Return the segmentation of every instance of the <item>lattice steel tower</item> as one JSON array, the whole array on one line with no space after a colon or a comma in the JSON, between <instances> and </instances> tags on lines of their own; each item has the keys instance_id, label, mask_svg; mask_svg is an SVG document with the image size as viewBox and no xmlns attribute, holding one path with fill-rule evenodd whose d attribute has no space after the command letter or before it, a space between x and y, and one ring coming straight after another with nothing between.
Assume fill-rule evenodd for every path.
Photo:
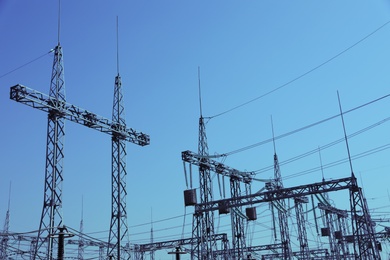
<instances>
[{"instance_id":1,"label":"lattice steel tower","mask_svg":"<svg viewBox=\"0 0 390 260\"><path fill-rule=\"evenodd\" d=\"M126 186L126 143L124 138L120 133L112 134L112 202L111 221L109 239L109 244L115 245L113 247L109 247L108 251L108 256L114 256L118 259L129 259L129 256L121 257L122 242L128 234L126 202L126 197L127 193ZM112 119L114 126L123 131L126 127L124 115L124 110L121 78L119 72L115 79L113 110Z\"/></svg>"},{"instance_id":2,"label":"lattice steel tower","mask_svg":"<svg viewBox=\"0 0 390 260\"><path fill-rule=\"evenodd\" d=\"M284 188L277 155L276 150L274 134L273 123L272 124L273 143L274 147L274 181L272 187L273 190L276 190L275 199L271 204L272 209L275 205L278 211L277 211L281 243L283 244L283 259L287 260L292 258L292 253L290 237L289 233L288 220L288 214L285 199L283 198L277 199L283 196L278 191ZM272 123L272 117L271 120Z\"/></svg>"},{"instance_id":3,"label":"lattice steel tower","mask_svg":"<svg viewBox=\"0 0 390 260\"><path fill-rule=\"evenodd\" d=\"M59 42L54 49L54 57L52 69L51 83L49 93L49 95L53 108L48 110L47 140L46 151L44 194L44 200L34 257L42 258L38 253L46 240L47 246L46 250L47 254L43 259L52 259L53 255L53 249L55 245L55 233L58 227L63 226L62 215L62 192L63 172L64 150L65 122L63 108L66 102L63 57L62 48Z\"/></svg>"},{"instance_id":4,"label":"lattice steel tower","mask_svg":"<svg viewBox=\"0 0 390 260\"><path fill-rule=\"evenodd\" d=\"M126 185L126 177L127 173L126 168L126 137L120 133L126 130L125 115L125 111L123 98L121 78L119 72L119 59L118 36L118 16L117 19L117 75L115 78L114 92L112 117L113 127L120 131L112 134L112 177L111 216L111 220L109 238L108 256L111 258L114 257L118 260L123 259L130 259L130 254L128 250L123 250L123 244L124 240L128 235L127 215L126 206L126 198L127 194ZM129 244L127 244L127 249L129 249Z\"/></svg>"},{"instance_id":5,"label":"lattice steel tower","mask_svg":"<svg viewBox=\"0 0 390 260\"><path fill-rule=\"evenodd\" d=\"M216 249L216 242L214 239L214 215L213 211L206 211L202 213L198 213L194 214L193 225L193 237L198 237L198 242L194 249L197 253L200 260L212 259L213 253ZM200 193L200 204L207 203L213 201L212 182L211 177L211 173L209 167L200 164L199 169ZM199 135L198 152L199 156L203 157L201 161L208 156L208 149L206 133L204 119L201 114L199 121Z\"/></svg>"},{"instance_id":6,"label":"lattice steel tower","mask_svg":"<svg viewBox=\"0 0 390 260\"><path fill-rule=\"evenodd\" d=\"M54 49L54 59L49 96L19 84L10 88L10 98L16 101L48 113L47 141L43 208L40 223L38 234L34 248L32 249L33 259L53 259L53 249L59 244L55 235L58 228L63 228L62 213L62 193L63 171L65 120L69 120L95 130L111 135L113 142L113 158L112 216L113 220L110 230L110 242L116 246L111 252L116 252L116 256L120 255L120 250L115 250L121 246L121 240L127 233L127 225L124 221L126 215L124 198L126 194L126 189L124 177L126 173L124 160L125 152L125 141L134 143L141 146L149 145L150 141L149 136L141 132L140 133L131 128L127 128L120 116L123 116L122 95L115 93L118 98L114 103L113 121L71 104L65 102L64 70L62 48L59 43ZM121 83L119 73L115 80L116 90L120 90ZM41 249L46 244L46 253Z\"/></svg>"},{"instance_id":7,"label":"lattice steel tower","mask_svg":"<svg viewBox=\"0 0 390 260\"><path fill-rule=\"evenodd\" d=\"M192 251L198 253L198 260L212 259L213 253L216 249L216 242L214 238L214 214L212 210L202 213L194 214L192 236L198 238L198 242L195 246ZM207 203L213 201L213 196L211 175L210 168L201 164L199 168L200 196L200 203ZM198 151L198 155L202 157L201 161L206 159L209 154L207 140L205 124L202 114L201 96L200 89L200 71L198 67L199 90L200 106L199 128Z\"/></svg>"}]
</instances>

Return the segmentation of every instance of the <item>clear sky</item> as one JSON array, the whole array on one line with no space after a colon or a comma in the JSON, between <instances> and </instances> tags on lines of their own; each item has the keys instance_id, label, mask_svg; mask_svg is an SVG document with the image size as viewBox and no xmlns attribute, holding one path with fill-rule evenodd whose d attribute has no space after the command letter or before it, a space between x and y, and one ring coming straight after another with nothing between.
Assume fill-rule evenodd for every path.
<instances>
[{"instance_id":1,"label":"clear sky","mask_svg":"<svg viewBox=\"0 0 390 260\"><path fill-rule=\"evenodd\" d=\"M186 150L197 151L199 110L198 71L200 66L203 117L212 117L206 124L210 155L228 153L272 138L271 115L276 137L339 114L337 92L345 111L390 94L390 2L382 0L372 1L302 1L204 1L151 1L116 1L66 0L61 5L60 41L63 46L67 102L111 119L114 81L116 73L116 16L119 16L119 68L124 88L127 126L151 135L151 146L144 147L128 144L127 204L130 239L132 243L149 243L152 221L155 241L190 237L193 207L184 208L183 192L186 188L180 152ZM0 224L5 220L11 182L10 231L25 232L38 229L42 209L47 121L46 113L9 100L9 87L19 83L44 93L49 91L53 55L49 51L56 46L58 37L58 1L0 0L0 109L1 113L0 144ZM65 162L63 196L63 212L64 224L75 229L79 228L83 202L84 232L106 241L110 222L111 170L111 136L66 121ZM349 144L353 168L375 218L390 218L389 174L390 138L389 97L344 115L346 131L350 135L384 120L381 124L351 138ZM276 147L280 163L320 147L323 166L346 159L348 155L344 141L325 149L328 144L344 137L341 119L337 118L276 140ZM273 176L272 166L274 149L271 142L222 158L225 164L241 170L259 171L257 178L269 178ZM281 166L285 187L322 181L321 170L309 171L321 165L318 152ZM348 162L324 168L324 179L348 177L351 172ZM270 227L268 206L258 209L261 224L253 224L253 229L260 232ZM348 193L335 193L330 195L336 206L345 210L348 206ZM270 243L270 238L261 233L252 241L254 245ZM229 226L220 224L217 231L230 233ZM265 183L256 182L251 186L253 191L261 189ZM224 223L229 217L216 215L216 223ZM220 198L218 187L214 185L215 200ZM159 259L171 259L164 250ZM388 254L390 249L387 245L383 254Z\"/></svg>"}]
</instances>

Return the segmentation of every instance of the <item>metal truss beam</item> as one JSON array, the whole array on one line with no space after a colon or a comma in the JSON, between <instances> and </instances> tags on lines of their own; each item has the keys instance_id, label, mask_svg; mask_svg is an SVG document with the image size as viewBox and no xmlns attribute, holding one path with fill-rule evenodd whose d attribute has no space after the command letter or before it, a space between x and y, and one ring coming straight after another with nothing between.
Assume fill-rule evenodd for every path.
<instances>
[{"instance_id":1,"label":"metal truss beam","mask_svg":"<svg viewBox=\"0 0 390 260\"><path fill-rule=\"evenodd\" d=\"M13 100L45 112L55 111L62 115L63 118L68 120L88 127L104 133L112 135L115 134L120 135L127 141L141 146L150 145L150 137L142 132L138 132L132 128L128 128L124 125L118 125L109 119L102 117L87 110L62 101L58 101L54 98L40 92L19 84L18 84L10 88L10 98Z\"/></svg>"},{"instance_id":2,"label":"metal truss beam","mask_svg":"<svg viewBox=\"0 0 390 260\"><path fill-rule=\"evenodd\" d=\"M195 212L198 213L209 211L214 211L219 209L218 205L221 204L225 205L229 208L237 206L244 206L261 203L274 201L276 197L277 200L284 199L295 198L308 195L334 191L344 190L348 189L352 187L354 183L352 177L348 177L346 178L336 179L322 182L304 185L297 186L288 188L284 188L277 190L271 190L243 196L241 196L234 198L230 198L208 202L209 203L200 203L195 206Z\"/></svg>"},{"instance_id":3,"label":"metal truss beam","mask_svg":"<svg viewBox=\"0 0 390 260\"><path fill-rule=\"evenodd\" d=\"M156 250L169 249L173 248L177 246L187 245L191 245L198 242L199 238L196 238L192 237L190 238L186 238L166 241L143 244L136 245L137 250L144 252L152 251ZM222 240L220 241L227 241L227 236L226 232L221 234L215 234L212 238L216 241Z\"/></svg>"},{"instance_id":4,"label":"metal truss beam","mask_svg":"<svg viewBox=\"0 0 390 260\"><path fill-rule=\"evenodd\" d=\"M209 169L209 170L227 177L233 177L237 179L242 182L248 183L252 181L253 177L256 174L253 172L243 172L225 165L224 164L211 159L207 156L203 156L187 150L182 152L182 160L193 165Z\"/></svg>"}]
</instances>

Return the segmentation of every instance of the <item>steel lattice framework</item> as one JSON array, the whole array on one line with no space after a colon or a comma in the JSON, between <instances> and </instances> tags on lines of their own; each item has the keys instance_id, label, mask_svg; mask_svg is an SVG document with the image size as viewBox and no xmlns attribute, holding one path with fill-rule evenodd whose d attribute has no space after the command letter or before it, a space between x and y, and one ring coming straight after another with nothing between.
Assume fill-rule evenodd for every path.
<instances>
[{"instance_id":1,"label":"steel lattice framework","mask_svg":"<svg viewBox=\"0 0 390 260\"><path fill-rule=\"evenodd\" d=\"M48 123L45 176L44 202L37 241L33 250L34 258L45 259L53 259L53 248L56 244L55 235L57 228L63 226L61 213L62 203L62 192L64 147L63 139L65 132L65 120L69 120L110 135L113 136L113 140L120 140L121 146L126 140L141 146L149 145L150 141L149 136L143 133L138 132L117 121L112 121L108 119L97 115L89 111L70 104L65 101L65 92L63 58L62 49L59 43L54 50L54 59L49 96L19 84L10 88L10 98L16 101L38 109L48 113ZM122 196L126 195L124 178L115 179L116 186L112 189ZM123 208L126 204L122 204L123 198L119 199L113 199L115 206L118 210L118 215L122 219ZM113 151L113 161L122 162L124 158L123 152L117 153L118 148ZM122 238L124 234L117 233L112 236L112 232L110 232L111 237ZM48 246L45 254L41 253L41 247L45 244ZM124 166L121 162L121 172L125 172ZM120 172L113 168L113 172Z\"/></svg>"},{"instance_id":2,"label":"steel lattice framework","mask_svg":"<svg viewBox=\"0 0 390 260\"><path fill-rule=\"evenodd\" d=\"M246 248L246 237L244 229L245 229L244 224L244 219L242 215L242 209L241 205L236 207L232 208L231 215L232 240L232 249L235 254L232 254L232 259L244 259L244 251ZM236 198L241 195L241 186L240 179L232 176L230 179L231 198ZM246 188L246 194L248 194L248 188ZM245 183L245 185L249 185L249 183Z\"/></svg>"},{"instance_id":3,"label":"steel lattice framework","mask_svg":"<svg viewBox=\"0 0 390 260\"><path fill-rule=\"evenodd\" d=\"M350 199L352 219L352 232L353 238L358 241L354 241L354 248L355 256L358 255L360 259L380 259L380 254L378 248L378 244L375 238L375 234L372 220L371 219L366 201L363 195L361 188L357 184L357 180L352 172L352 184L349 190L350 195Z\"/></svg>"},{"instance_id":4,"label":"steel lattice framework","mask_svg":"<svg viewBox=\"0 0 390 260\"><path fill-rule=\"evenodd\" d=\"M282 193L280 193L280 190L283 189L283 185L281 173L277 155L275 151L274 158L274 181L272 187L275 191L275 200L272 201L273 203L276 202L278 206L276 207L278 211L277 213L279 226L280 236L281 241L284 246L283 249L283 255L285 260L291 259L292 254L290 238L288 224L288 219L285 199L283 197Z\"/></svg>"},{"instance_id":5,"label":"steel lattice framework","mask_svg":"<svg viewBox=\"0 0 390 260\"><path fill-rule=\"evenodd\" d=\"M44 194L44 201L38 235L38 241L42 237L47 239L47 256L42 258L52 259L55 236L58 227L62 227L62 192L63 170L64 148L65 124L65 120L63 116L63 105L66 101L63 59L62 47L58 44L54 50L54 58L52 70L51 82L49 94L53 108L48 110L47 140L46 153L45 175ZM41 258L37 253L44 243L36 243L36 247L34 256Z\"/></svg>"},{"instance_id":6,"label":"steel lattice framework","mask_svg":"<svg viewBox=\"0 0 390 260\"><path fill-rule=\"evenodd\" d=\"M204 204L195 204L195 214L199 214L203 212L218 210L221 204L229 208L240 206L251 205L259 203L270 202L277 200L284 199L296 198L313 194L318 194L343 190L349 190L351 197L351 217L353 225L353 233L352 237L354 248L355 259L380 259L377 240L374 233L373 224L370 217L369 211L361 190L357 185L356 179L354 175L350 177L330 180L311 184L303 185L287 188L283 188L276 190L269 190L265 192L260 192L245 196L214 201Z\"/></svg>"},{"instance_id":7,"label":"steel lattice framework","mask_svg":"<svg viewBox=\"0 0 390 260\"><path fill-rule=\"evenodd\" d=\"M112 120L113 122L113 126L121 132L112 134L112 188L111 219L109 239L109 244L113 244L114 246L108 248L108 255L110 258L115 256L115 259L129 259L130 255L125 252L121 256L121 251L122 243L128 234L126 203L126 197L127 193L126 186L126 137L120 133L126 128L125 119L125 111L123 102L123 98L121 78L118 74L115 78L114 96Z\"/></svg>"},{"instance_id":8,"label":"steel lattice framework","mask_svg":"<svg viewBox=\"0 0 390 260\"><path fill-rule=\"evenodd\" d=\"M300 245L300 253L301 251L300 259L309 259L309 248L307 234L304 215L303 206L304 203L308 203L308 201L307 197L299 197L294 199L296 215L298 231L298 238Z\"/></svg>"},{"instance_id":9,"label":"steel lattice framework","mask_svg":"<svg viewBox=\"0 0 390 260\"><path fill-rule=\"evenodd\" d=\"M254 172L243 172L211 159L208 155L204 155L196 154L192 152L187 150L187 151L182 152L182 160L193 165L199 166L200 168L205 169L230 178L230 184L231 198L238 197L241 193L241 184L244 183L246 188L246 194L248 194L248 187L253 180ZM241 213L242 207L234 207L231 212L232 242L232 247L230 256L234 259L242 259L244 255L244 250L246 247L244 227L244 221Z\"/></svg>"},{"instance_id":10,"label":"steel lattice framework","mask_svg":"<svg viewBox=\"0 0 390 260\"><path fill-rule=\"evenodd\" d=\"M200 260L207 260L213 258L213 251L217 250L216 246L216 242L214 238L214 215L213 211L209 211L205 212L199 212L199 214L195 213L193 219L193 225L192 236L197 238L201 238L192 250L192 256L196 252ZM209 167L204 167L200 164L199 169L200 193L200 197L201 203L207 204L213 201L213 196L211 175ZM198 154L203 157L208 157L208 148L206 132L204 118L201 116L199 119L199 131L198 150Z\"/></svg>"}]
</instances>

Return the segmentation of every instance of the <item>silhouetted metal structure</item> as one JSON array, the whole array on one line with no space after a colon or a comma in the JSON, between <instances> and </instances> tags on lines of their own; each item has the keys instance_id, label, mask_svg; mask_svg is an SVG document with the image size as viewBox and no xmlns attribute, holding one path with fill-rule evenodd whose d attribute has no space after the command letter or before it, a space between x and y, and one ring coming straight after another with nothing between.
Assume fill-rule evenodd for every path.
<instances>
[{"instance_id":1,"label":"silhouetted metal structure","mask_svg":"<svg viewBox=\"0 0 390 260\"><path fill-rule=\"evenodd\" d=\"M283 185L281 173L277 154L275 151L274 156L274 178L273 182L267 183L266 188L273 191L275 195L274 194L274 199L270 201L272 210L272 212L275 207L277 210L278 227L280 235L280 241L284 246L282 250L282 254L284 259L288 260L292 258L292 253L290 237L289 233L288 218L287 209L285 199L280 191L283 189Z\"/></svg>"},{"instance_id":2,"label":"silhouetted metal structure","mask_svg":"<svg viewBox=\"0 0 390 260\"><path fill-rule=\"evenodd\" d=\"M112 134L112 188L111 219L109 239L109 243L114 246L108 248L108 256L119 260L122 259L129 259L130 255L125 251L121 254L124 240L128 234L126 200L127 191L126 188L126 177L127 173L126 168L126 137L120 133L126 129L126 128L122 88L121 78L119 74L115 77L114 96L112 120L113 122L113 127L120 131Z\"/></svg>"},{"instance_id":3,"label":"silhouetted metal structure","mask_svg":"<svg viewBox=\"0 0 390 260\"><path fill-rule=\"evenodd\" d=\"M16 101L38 109L48 113L48 125L45 176L44 201L38 237L34 252L34 258L45 259L53 259L53 248L57 242L55 236L58 227L63 226L61 209L62 205L63 160L64 156L64 146L65 120L69 120L110 135L122 141L128 141L142 146L150 144L149 136L126 127L126 125L119 123L97 115L89 111L70 104L65 102L65 92L63 58L62 49L59 43L54 50L54 59L49 96L19 84L10 88L10 98ZM118 152L113 152L113 158L122 158ZM41 248L45 243L47 246L46 253L43 253ZM120 193L123 194L125 185L122 185ZM114 203L121 203L115 199ZM122 179L115 182L120 183Z\"/></svg>"},{"instance_id":4,"label":"silhouetted metal structure","mask_svg":"<svg viewBox=\"0 0 390 260\"><path fill-rule=\"evenodd\" d=\"M373 228L374 224L371 220L368 208L361 190L357 185L356 179L353 174L351 177L331 180L310 184L275 190L271 189L265 192L260 192L245 196L240 196L236 198L231 198L204 203L195 205L195 214L199 214L203 212L218 210L220 205L222 204L229 208L240 206L251 205L259 203L270 202L283 199L296 198L313 194L318 194L343 190L349 190L350 194L351 210L351 216L353 228L353 235L349 237L349 242L353 243L355 259L380 259L379 248L379 244L376 238L375 233ZM287 257L292 257L294 253L290 253ZM285 253L283 253L283 258L285 257Z\"/></svg>"},{"instance_id":5,"label":"silhouetted metal structure","mask_svg":"<svg viewBox=\"0 0 390 260\"><path fill-rule=\"evenodd\" d=\"M216 240L214 238L214 211L209 211L205 212L198 212L193 215L193 219L192 238L201 238L196 240L197 242L194 246L192 250L192 257L194 257L195 251L198 256L198 260L208 260L213 258L213 251L217 250ZM207 204L213 200L212 183L211 177L210 168L203 165L199 165L200 199L200 203L204 203ZM203 158L200 160L204 160L208 155L208 148L206 132L204 119L201 114L199 121L199 131L198 150L198 154Z\"/></svg>"},{"instance_id":6,"label":"silhouetted metal structure","mask_svg":"<svg viewBox=\"0 0 390 260\"><path fill-rule=\"evenodd\" d=\"M211 159L210 156L203 156L199 154L196 154L190 151L184 151L182 154L182 160L192 165L200 166L200 168L207 169L225 177L229 177L230 181L230 186L231 198L235 198L242 194L241 191L241 184L245 184L245 194L248 194L250 189L249 187L253 179L254 173L252 172L243 172ZM244 220L245 216L243 215L241 206L235 207L226 211L223 204L221 204L219 210L220 214L224 214L231 213L232 242L232 248L231 252L235 252L229 256L233 259L242 259L244 256L244 251L246 248L244 225Z\"/></svg>"}]
</instances>

